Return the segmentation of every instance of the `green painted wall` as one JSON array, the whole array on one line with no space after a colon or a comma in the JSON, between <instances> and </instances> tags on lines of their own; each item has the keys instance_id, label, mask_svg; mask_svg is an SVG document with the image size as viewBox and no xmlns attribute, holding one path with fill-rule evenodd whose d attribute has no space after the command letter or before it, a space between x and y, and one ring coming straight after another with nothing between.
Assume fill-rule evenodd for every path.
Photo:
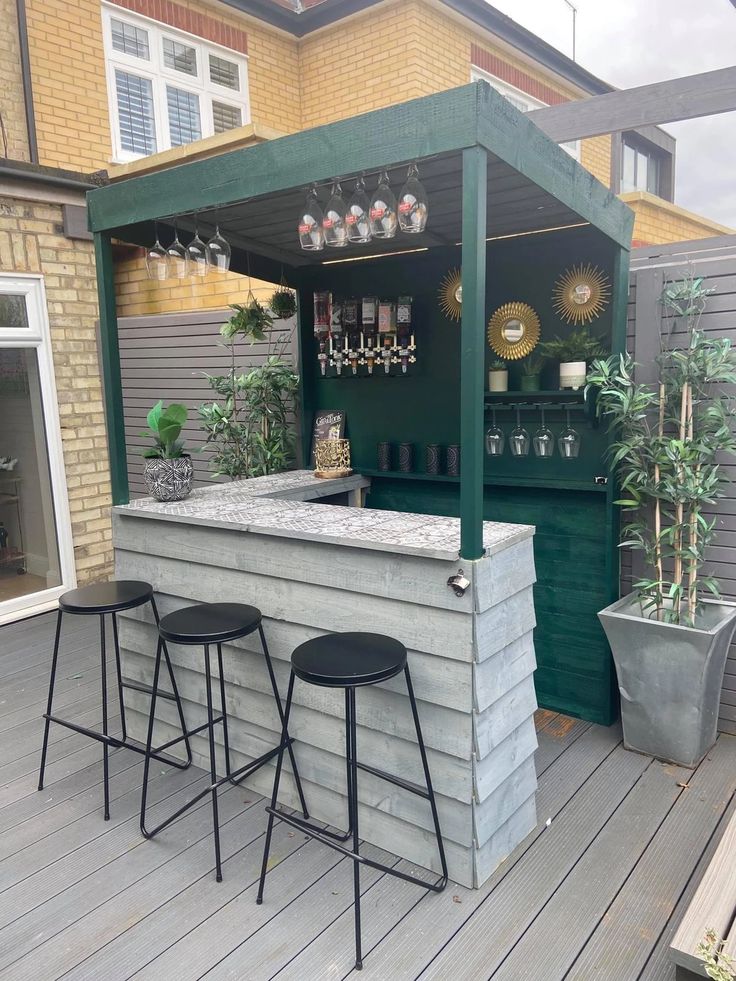
<instances>
[{"instance_id":1,"label":"green painted wall","mask_svg":"<svg viewBox=\"0 0 736 981\"><path fill-rule=\"evenodd\" d=\"M460 264L459 249L435 250L393 259L339 264L300 270L300 310L304 389L304 426L308 432L315 409L345 408L355 470L376 469L376 443L382 440L414 442L416 471L424 471L424 447L432 441L444 445L459 441L459 325L446 319L438 307L437 290L447 269ZM536 677L539 705L606 724L617 715L610 654L595 613L616 596L617 560L613 541L610 494L594 484L594 477L608 472L604 458L606 436L583 411L575 411L571 421L583 438L578 460L523 458L486 458L485 519L534 524L538 581L535 591L538 625L535 640L539 668ZM379 365L373 377L320 377L312 331L312 290L329 289L337 296L376 295L390 299L405 293L413 295L418 361L408 377L385 377ZM589 228L488 243L486 323L496 306L514 299L531 304L540 316L543 338L570 331L552 310L552 289L557 276L573 263L593 262L612 274L615 250L607 240ZM458 483L377 476L367 502L369 507L456 516L460 513ZM538 409L522 413L522 422L532 435L541 422ZM565 424L564 412L548 411L546 423L557 434ZM611 306L593 326L610 340ZM547 365L542 388L557 389L556 365ZM497 411L497 421L508 434L516 422L513 413ZM518 372L512 368L510 388L518 387ZM492 358L486 346L486 367Z\"/></svg>"}]
</instances>

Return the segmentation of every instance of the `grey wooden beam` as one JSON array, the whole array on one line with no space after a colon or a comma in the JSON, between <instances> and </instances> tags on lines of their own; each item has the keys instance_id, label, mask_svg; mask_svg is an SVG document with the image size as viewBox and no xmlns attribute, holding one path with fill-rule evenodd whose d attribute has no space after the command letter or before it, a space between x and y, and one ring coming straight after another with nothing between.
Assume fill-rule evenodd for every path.
<instances>
[{"instance_id":1,"label":"grey wooden beam","mask_svg":"<svg viewBox=\"0 0 736 981\"><path fill-rule=\"evenodd\" d=\"M736 111L736 66L646 85L550 107L533 110L526 115L555 142L562 142L635 129L641 127Z\"/></svg>"}]
</instances>

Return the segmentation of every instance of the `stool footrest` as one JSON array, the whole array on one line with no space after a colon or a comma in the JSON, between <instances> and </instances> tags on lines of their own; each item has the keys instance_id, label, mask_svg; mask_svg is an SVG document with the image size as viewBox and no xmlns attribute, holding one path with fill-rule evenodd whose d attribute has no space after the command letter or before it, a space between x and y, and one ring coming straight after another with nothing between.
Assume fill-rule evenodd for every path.
<instances>
[{"instance_id":1,"label":"stool footrest","mask_svg":"<svg viewBox=\"0 0 736 981\"><path fill-rule=\"evenodd\" d=\"M111 748L115 749L124 748L138 753L146 756L146 746L134 740L128 739L122 739L113 735L103 733L51 715L44 713L43 718L100 742L105 743ZM151 751L151 757L161 762L179 769L185 769L190 765L190 761L183 762L167 755L159 755L164 748L172 744L168 743Z\"/></svg>"},{"instance_id":2,"label":"stool footrest","mask_svg":"<svg viewBox=\"0 0 736 981\"><path fill-rule=\"evenodd\" d=\"M359 769L372 774L409 792L428 800L430 799L430 795L426 789L414 783L388 773L387 772L356 760L356 765Z\"/></svg>"},{"instance_id":3,"label":"stool footrest","mask_svg":"<svg viewBox=\"0 0 736 981\"><path fill-rule=\"evenodd\" d=\"M445 887L448 880L447 876L442 876L434 882L430 882L397 869L366 857L343 846L336 838L326 835L323 830L316 827L309 822L286 813L279 809L267 806L266 811L271 815L300 830L348 858L363 865L376 869L434 892L441 892Z\"/></svg>"},{"instance_id":4,"label":"stool footrest","mask_svg":"<svg viewBox=\"0 0 736 981\"><path fill-rule=\"evenodd\" d=\"M121 682L121 687L148 694L153 694L153 690L152 686L145 683L123 678ZM176 701L176 697L173 692L166 691L159 688L157 692L157 698L167 699L172 701Z\"/></svg>"},{"instance_id":5,"label":"stool footrest","mask_svg":"<svg viewBox=\"0 0 736 981\"><path fill-rule=\"evenodd\" d=\"M156 747L152 747L151 754L153 756L188 738L201 732L209 727L209 721L199 726L180 735ZM212 721L212 725L216 724L222 721L223 717L221 715L216 717Z\"/></svg>"}]
</instances>

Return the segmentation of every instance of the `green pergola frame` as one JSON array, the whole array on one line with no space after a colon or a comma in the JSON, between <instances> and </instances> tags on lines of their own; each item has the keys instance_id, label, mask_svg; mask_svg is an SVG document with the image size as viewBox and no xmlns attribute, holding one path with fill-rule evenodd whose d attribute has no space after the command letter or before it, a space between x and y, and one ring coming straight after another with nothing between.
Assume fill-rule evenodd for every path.
<instances>
[{"instance_id":1,"label":"green pergola frame","mask_svg":"<svg viewBox=\"0 0 736 981\"><path fill-rule=\"evenodd\" d=\"M480 82L253 146L130 179L88 192L89 225L94 234L100 309L100 329L113 499L114 504L128 503L128 488L112 250L113 239L143 244L151 241L151 222L175 215L222 209L344 175L389 168L446 154L462 154L462 200L461 233L463 281L460 430L462 451L460 480L461 556L469 561L483 556L483 477L484 371L488 160L503 163L565 208L577 220L594 226L617 246L613 295L613 350L623 348L628 280L628 260L633 222L633 212L487 84ZM285 253L254 237L247 244L252 274L278 282L282 262L297 266L314 260L297 253ZM233 256L233 268L243 270L244 251ZM396 239L395 252L403 247Z\"/></svg>"}]
</instances>

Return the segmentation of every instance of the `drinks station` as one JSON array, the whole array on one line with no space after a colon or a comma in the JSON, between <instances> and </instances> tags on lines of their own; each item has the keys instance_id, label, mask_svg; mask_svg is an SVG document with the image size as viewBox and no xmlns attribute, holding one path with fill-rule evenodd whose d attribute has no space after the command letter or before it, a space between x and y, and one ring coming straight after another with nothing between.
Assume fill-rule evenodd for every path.
<instances>
[{"instance_id":1,"label":"drinks station","mask_svg":"<svg viewBox=\"0 0 736 981\"><path fill-rule=\"evenodd\" d=\"M631 211L485 83L475 84L99 189L89 194L90 222L96 241L115 504L116 575L154 583L162 614L196 601L250 603L262 611L279 687L285 694L291 653L299 643L333 632L356 630L390 635L407 646L452 880L479 886L535 825L534 710L539 705L607 724L614 720L613 669L595 613L617 594L615 515L605 432L596 422L594 396L585 389L585 361L624 348ZM113 238L150 247L158 230L196 228L215 231L229 243L231 269L289 285L297 300L301 458L294 471L201 488L179 502L128 501L111 255ZM426 802L402 791L401 780L422 784L406 692L395 680L362 692L357 711L357 754L396 776L394 787L361 772L359 803L361 837L422 867L439 869L432 822ZM312 818L346 828L344 709L338 692L297 686L289 727ZM256 642L247 637L226 646L231 751L242 763L260 756L277 742L280 728ZM124 672L142 683L151 675L156 627L141 607L120 617ZM171 644L171 655L187 717L204 718L201 657ZM316 418L327 419L342 453L336 474L311 463ZM147 721L148 698L133 688L126 695L139 739ZM162 740L177 734L170 703L156 706ZM255 790L270 795L273 768L266 766L251 779ZM279 789L282 804L299 807L290 771ZM195 762L206 759L205 738L192 738Z\"/></svg>"}]
</instances>

